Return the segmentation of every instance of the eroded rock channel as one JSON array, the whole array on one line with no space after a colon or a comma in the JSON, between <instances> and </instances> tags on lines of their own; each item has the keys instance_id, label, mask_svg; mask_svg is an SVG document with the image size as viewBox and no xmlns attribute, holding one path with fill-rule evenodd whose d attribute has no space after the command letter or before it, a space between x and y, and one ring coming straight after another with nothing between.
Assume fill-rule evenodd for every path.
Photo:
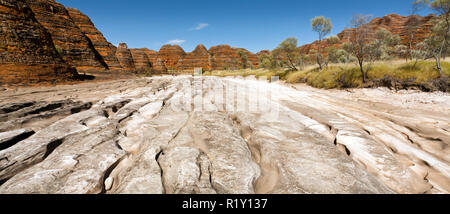
<instances>
[{"instance_id":1,"label":"eroded rock channel","mask_svg":"<svg viewBox=\"0 0 450 214\"><path fill-rule=\"evenodd\" d=\"M412 108L396 109L394 103L366 102L320 90L304 90L280 84L249 79L181 76L175 77L165 76L108 83L92 91L89 85L65 88L53 99L41 99L50 91L42 90L34 92L35 100L18 97L15 103L8 99L8 91L0 93L0 193L151 193L162 194L195 193L199 194L216 193L450 193L450 116L448 112L424 111ZM71 95L82 91L100 96ZM23 96L34 94L26 91Z\"/></svg>"}]
</instances>

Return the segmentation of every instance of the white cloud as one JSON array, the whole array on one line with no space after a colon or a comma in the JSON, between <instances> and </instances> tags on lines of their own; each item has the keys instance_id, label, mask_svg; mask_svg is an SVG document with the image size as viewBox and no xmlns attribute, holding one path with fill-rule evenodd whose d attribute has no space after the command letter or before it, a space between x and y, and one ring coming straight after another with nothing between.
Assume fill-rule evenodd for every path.
<instances>
[{"instance_id":1,"label":"white cloud","mask_svg":"<svg viewBox=\"0 0 450 214\"><path fill-rule=\"evenodd\" d=\"M209 24L207 23L201 23L199 24L195 27L190 29L191 31L196 30L200 30L205 28L209 26Z\"/></svg>"},{"instance_id":2,"label":"white cloud","mask_svg":"<svg viewBox=\"0 0 450 214\"><path fill-rule=\"evenodd\" d=\"M175 45L180 45L184 43L185 42L187 42L185 40L175 39L176 40L171 40L166 43L166 44Z\"/></svg>"}]
</instances>

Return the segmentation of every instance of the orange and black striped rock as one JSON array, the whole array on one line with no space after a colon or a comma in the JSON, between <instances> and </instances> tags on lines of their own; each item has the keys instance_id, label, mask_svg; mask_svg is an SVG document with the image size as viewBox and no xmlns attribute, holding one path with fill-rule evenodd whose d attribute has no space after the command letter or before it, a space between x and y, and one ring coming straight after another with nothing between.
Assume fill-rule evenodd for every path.
<instances>
[{"instance_id":1,"label":"orange and black striped rock","mask_svg":"<svg viewBox=\"0 0 450 214\"><path fill-rule=\"evenodd\" d=\"M209 49L209 52L211 56L211 68L214 70L219 70L236 69L240 67L240 57L236 50L235 50L228 45L217 45L219 46L214 46Z\"/></svg>"},{"instance_id":2,"label":"orange and black striped rock","mask_svg":"<svg viewBox=\"0 0 450 214\"><path fill-rule=\"evenodd\" d=\"M208 52L208 51L204 45L198 45L195 49L195 50L191 52L186 54L184 58L176 64L177 70L193 70L196 68L201 68L206 71L211 69L210 62L210 56Z\"/></svg>"},{"instance_id":3,"label":"orange and black striped rock","mask_svg":"<svg viewBox=\"0 0 450 214\"><path fill-rule=\"evenodd\" d=\"M416 15L406 16L402 16L395 14L390 14L380 18L375 18L368 23L367 26L370 30L369 35L373 37L378 29L383 28L391 32L392 34L400 36L402 44L408 44L411 38L413 38L412 43L416 44L424 40L429 32L431 31L432 25L432 19L436 17L435 15L421 16ZM336 35L340 38L340 43L336 44L327 44L324 40L321 45L322 45L323 54L326 54L326 48L333 46L338 48L342 46L342 44L349 41L355 29L347 29ZM319 40L312 43L305 45L299 48L307 55L311 50L319 50ZM413 28L409 27L412 22L417 22L417 27ZM414 33L414 37L410 37L412 31Z\"/></svg>"},{"instance_id":4,"label":"orange and black striped rock","mask_svg":"<svg viewBox=\"0 0 450 214\"><path fill-rule=\"evenodd\" d=\"M179 46L177 45L163 45L158 53L158 57L157 58L161 60L164 64L165 67L169 70L176 70L176 66L181 59L183 59L186 55L185 51Z\"/></svg>"},{"instance_id":5,"label":"orange and black striped rock","mask_svg":"<svg viewBox=\"0 0 450 214\"><path fill-rule=\"evenodd\" d=\"M66 8L68 11L70 16L76 25L80 28L81 32L89 38L93 45L96 51L99 53L110 70L121 69L121 67L115 53L116 49L117 48L107 41L103 34L97 29L89 17L84 14L78 10L74 8Z\"/></svg>"},{"instance_id":6,"label":"orange and black striped rock","mask_svg":"<svg viewBox=\"0 0 450 214\"><path fill-rule=\"evenodd\" d=\"M152 64L147 55L146 52L149 49L130 49L135 66L137 72L150 72L152 69Z\"/></svg>"},{"instance_id":7,"label":"orange and black striped rock","mask_svg":"<svg viewBox=\"0 0 450 214\"><path fill-rule=\"evenodd\" d=\"M36 19L31 9L22 0L0 0L0 84L31 83L36 83L44 81L49 82L54 82L71 80L77 76L76 69L66 63L59 54L54 45L50 34Z\"/></svg>"},{"instance_id":8,"label":"orange and black striped rock","mask_svg":"<svg viewBox=\"0 0 450 214\"><path fill-rule=\"evenodd\" d=\"M215 70L219 70L238 69L242 67L241 65L242 63L241 57L238 53L238 50L232 48L228 45L217 45L219 46L210 47L209 52L211 56L211 61L210 59L212 69Z\"/></svg>"},{"instance_id":9,"label":"orange and black striped rock","mask_svg":"<svg viewBox=\"0 0 450 214\"><path fill-rule=\"evenodd\" d=\"M167 72L167 68L166 68L164 63L162 59L158 57L158 52L153 50L150 50L146 48L142 49L146 54L148 58L152 65L152 72L155 73L163 73Z\"/></svg>"},{"instance_id":10,"label":"orange and black striped rock","mask_svg":"<svg viewBox=\"0 0 450 214\"><path fill-rule=\"evenodd\" d=\"M136 69L135 65L131 52L126 43L120 43L116 51L116 56L123 70L124 69L125 70L134 72Z\"/></svg>"},{"instance_id":11,"label":"orange and black striped rock","mask_svg":"<svg viewBox=\"0 0 450 214\"><path fill-rule=\"evenodd\" d=\"M232 48L234 49L239 53L240 51L244 53L247 57L248 58L248 62L252 68L258 68L259 66L259 59L257 55L243 48ZM242 60L242 57L240 57L240 60Z\"/></svg>"},{"instance_id":12,"label":"orange and black striped rock","mask_svg":"<svg viewBox=\"0 0 450 214\"><path fill-rule=\"evenodd\" d=\"M87 36L85 36L69 15L69 13L64 6L53 0L24 0L32 10L40 24L46 28L51 35L53 42L57 48L61 50L64 60L70 64L75 66L79 71L96 70L94 71L102 70L106 70L107 66L100 55L95 49L92 43Z\"/></svg>"}]
</instances>

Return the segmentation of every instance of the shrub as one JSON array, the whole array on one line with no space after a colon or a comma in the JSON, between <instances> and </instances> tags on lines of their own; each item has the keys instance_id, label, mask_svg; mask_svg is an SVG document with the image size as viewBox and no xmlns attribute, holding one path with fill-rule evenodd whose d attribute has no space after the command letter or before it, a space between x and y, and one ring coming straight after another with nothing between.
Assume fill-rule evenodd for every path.
<instances>
[{"instance_id":1,"label":"shrub","mask_svg":"<svg viewBox=\"0 0 450 214\"><path fill-rule=\"evenodd\" d=\"M301 83L306 82L306 79L308 72L304 71L299 71L295 72L292 72L286 75L286 82L289 83Z\"/></svg>"},{"instance_id":2,"label":"shrub","mask_svg":"<svg viewBox=\"0 0 450 214\"><path fill-rule=\"evenodd\" d=\"M326 68L319 72L314 71L314 69L306 76L308 84L314 87L321 88L331 89L332 88L346 88L361 87L362 85L361 73L357 67L346 67L331 66Z\"/></svg>"}]
</instances>

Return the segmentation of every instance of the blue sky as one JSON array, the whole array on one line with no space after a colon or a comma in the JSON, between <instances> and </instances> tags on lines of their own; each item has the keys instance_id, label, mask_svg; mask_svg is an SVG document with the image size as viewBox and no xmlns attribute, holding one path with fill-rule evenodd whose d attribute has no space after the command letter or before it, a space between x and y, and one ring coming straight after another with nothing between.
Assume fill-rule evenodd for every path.
<instances>
[{"instance_id":1,"label":"blue sky","mask_svg":"<svg viewBox=\"0 0 450 214\"><path fill-rule=\"evenodd\" d=\"M370 14L377 18L392 13L403 15L409 15L411 11L411 4L413 0L273 0L126 0L56 0L66 6L77 8L90 17L96 26L110 42L116 45L121 42L126 42L130 48L147 48L157 50L166 43L179 44L186 51L191 51L199 44L204 44L207 48L221 44L228 44L232 46L245 48L253 52L257 52L264 49L273 49L287 37L295 37L299 40L299 44L305 44L315 41L317 36L311 31L310 20L316 16L325 16L331 18L333 25L332 36L347 28L353 13ZM426 10L420 13L426 15L432 11Z\"/></svg>"}]
</instances>

